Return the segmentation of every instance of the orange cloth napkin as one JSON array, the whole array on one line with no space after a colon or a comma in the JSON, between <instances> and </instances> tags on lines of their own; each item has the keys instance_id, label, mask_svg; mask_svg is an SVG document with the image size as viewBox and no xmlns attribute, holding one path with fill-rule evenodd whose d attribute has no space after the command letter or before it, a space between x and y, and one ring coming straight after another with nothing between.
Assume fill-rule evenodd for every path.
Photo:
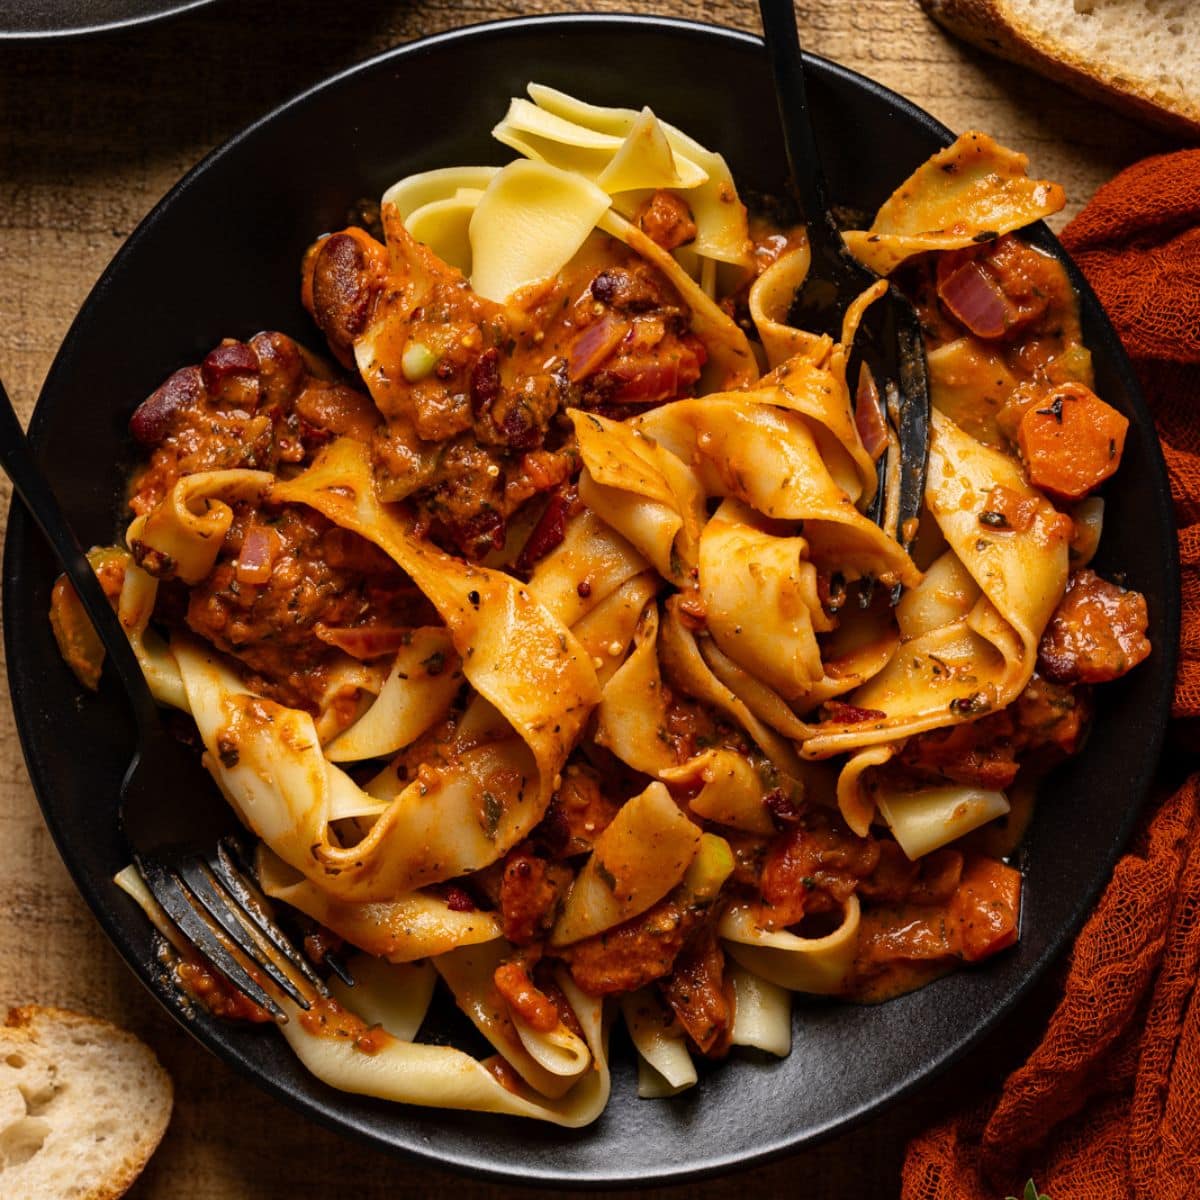
<instances>
[{"instance_id":1,"label":"orange cloth napkin","mask_svg":"<svg viewBox=\"0 0 1200 1200\"><path fill-rule=\"evenodd\" d=\"M1020 1192L1029 1176L1054 1200L1196 1200L1200 1197L1200 778L1197 773L1176 793L1151 806L1072 952L1063 995L1035 1052L1004 1083L998 1097L932 1127L910 1143L903 1172L903 1200L988 1200ZM1104 186L1064 232L1062 241L1091 283L1124 342L1152 408L1166 457L1179 527L1183 588L1181 653L1173 703L1177 739L1200 718L1200 149L1144 159Z\"/></svg>"}]
</instances>

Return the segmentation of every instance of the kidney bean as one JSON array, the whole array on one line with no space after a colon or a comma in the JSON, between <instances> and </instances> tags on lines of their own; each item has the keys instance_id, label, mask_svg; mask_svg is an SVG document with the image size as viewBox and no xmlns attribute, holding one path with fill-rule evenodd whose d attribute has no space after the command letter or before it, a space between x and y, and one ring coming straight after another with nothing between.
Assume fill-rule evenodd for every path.
<instances>
[{"instance_id":1,"label":"kidney bean","mask_svg":"<svg viewBox=\"0 0 1200 1200\"><path fill-rule=\"evenodd\" d=\"M207 354L200 367L203 381L210 395L221 404L253 412L257 407L260 396L259 361L255 352L249 345L228 339Z\"/></svg>"},{"instance_id":2,"label":"kidney bean","mask_svg":"<svg viewBox=\"0 0 1200 1200\"><path fill-rule=\"evenodd\" d=\"M204 394L204 385L199 367L191 366L176 371L137 408L130 419L129 427L132 435L137 441L146 446L156 446L168 435L173 417L181 409L198 402Z\"/></svg>"}]
</instances>

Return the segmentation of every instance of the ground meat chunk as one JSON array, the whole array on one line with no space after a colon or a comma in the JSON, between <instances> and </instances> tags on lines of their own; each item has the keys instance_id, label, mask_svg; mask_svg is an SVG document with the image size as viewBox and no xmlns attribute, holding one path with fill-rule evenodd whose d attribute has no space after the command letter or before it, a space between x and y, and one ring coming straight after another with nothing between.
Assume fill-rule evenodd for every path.
<instances>
[{"instance_id":1,"label":"ground meat chunk","mask_svg":"<svg viewBox=\"0 0 1200 1200\"><path fill-rule=\"evenodd\" d=\"M596 839L612 821L620 805L602 788L599 774L591 768L573 763L564 770L560 787L553 797L545 817L535 832L535 838L554 856L569 857L590 852Z\"/></svg>"},{"instance_id":2,"label":"ground meat chunk","mask_svg":"<svg viewBox=\"0 0 1200 1200\"><path fill-rule=\"evenodd\" d=\"M812 827L798 826L781 834L775 839L767 856L760 883L761 899L759 921L764 928L779 929L796 924L807 916L831 911L839 907L855 889L859 880L873 873L879 861L879 844L872 838L859 838L835 824L815 824L815 818Z\"/></svg>"},{"instance_id":3,"label":"ground meat chunk","mask_svg":"<svg viewBox=\"0 0 1200 1200\"><path fill-rule=\"evenodd\" d=\"M895 762L921 775L936 779L947 779L969 786L1001 790L1011 785L1019 769L1013 717L1006 709L975 721L929 731L909 739Z\"/></svg>"},{"instance_id":4,"label":"ground meat chunk","mask_svg":"<svg viewBox=\"0 0 1200 1200\"><path fill-rule=\"evenodd\" d=\"M503 963L494 971L493 981L500 995L504 997L512 1013L518 1016L533 1029L544 1033L552 1031L558 1026L560 1019L557 1005L534 982L524 962L517 961Z\"/></svg>"},{"instance_id":5,"label":"ground meat chunk","mask_svg":"<svg viewBox=\"0 0 1200 1200\"><path fill-rule=\"evenodd\" d=\"M569 946L561 951L576 984L588 994L598 996L635 990L668 974L693 931L707 918L707 910L685 906L674 891L646 912L617 927Z\"/></svg>"},{"instance_id":6,"label":"ground meat chunk","mask_svg":"<svg viewBox=\"0 0 1200 1200\"><path fill-rule=\"evenodd\" d=\"M893 904L904 902L926 905L943 903L953 895L961 878L964 857L959 851L945 848L932 852L916 862L910 860L895 841L884 840L879 843L879 860L871 874L859 883L857 890L862 900Z\"/></svg>"},{"instance_id":7,"label":"ground meat chunk","mask_svg":"<svg viewBox=\"0 0 1200 1200\"><path fill-rule=\"evenodd\" d=\"M657 190L636 218L638 225L653 241L666 250L672 250L694 240L697 234L697 226L685 201L675 193L664 190Z\"/></svg>"},{"instance_id":8,"label":"ground meat chunk","mask_svg":"<svg viewBox=\"0 0 1200 1200\"><path fill-rule=\"evenodd\" d=\"M547 860L536 853L531 843L525 841L513 849L506 858L499 893L499 903L505 939L517 945L527 945L545 936L553 923L561 900L574 875L564 864Z\"/></svg>"},{"instance_id":9,"label":"ground meat chunk","mask_svg":"<svg viewBox=\"0 0 1200 1200\"><path fill-rule=\"evenodd\" d=\"M240 515L223 551L224 557L205 580L191 590L185 618L189 628L221 650L232 654L277 687L282 702L308 705L322 689L319 668L332 662L339 652L318 637L318 627L352 627L371 615L398 626L410 622L413 593L399 569L378 560L372 548L352 549L356 536L331 525L324 517L302 506L288 506ZM260 584L239 581L238 534L254 523L270 531L273 549L268 578ZM371 577L360 572L365 561L377 568ZM353 561L353 569L333 565L338 561Z\"/></svg>"},{"instance_id":10,"label":"ground meat chunk","mask_svg":"<svg viewBox=\"0 0 1200 1200\"><path fill-rule=\"evenodd\" d=\"M366 440L380 420L368 396L337 378L289 338L277 332L263 332L245 343L226 338L199 365L176 370L134 413L130 421L131 434L151 451L148 463L132 478L129 503L134 514L150 513L182 475L211 470L245 468L276 471L281 463L303 464L311 460L317 449L335 437L346 435Z\"/></svg>"},{"instance_id":11,"label":"ground meat chunk","mask_svg":"<svg viewBox=\"0 0 1200 1200\"><path fill-rule=\"evenodd\" d=\"M714 930L707 926L697 934L678 956L672 974L660 984L661 992L682 1026L701 1053L712 1057L728 1050L732 1025L733 1009L725 989L724 972L724 955Z\"/></svg>"},{"instance_id":12,"label":"ground meat chunk","mask_svg":"<svg viewBox=\"0 0 1200 1200\"><path fill-rule=\"evenodd\" d=\"M1118 678L1145 659L1152 648L1146 637L1148 617L1145 599L1140 593L1129 591L1102 579L1091 570L1086 568L1071 575L1066 592L1044 633L1039 648L1039 669L1046 678L1057 683L1102 683Z\"/></svg>"},{"instance_id":13,"label":"ground meat chunk","mask_svg":"<svg viewBox=\"0 0 1200 1200\"><path fill-rule=\"evenodd\" d=\"M1090 690L1086 686L1057 684L1035 672L1030 682L1018 698L1014 706L1017 738L1023 750L1051 749L1058 755L1069 756L1078 752L1090 719L1093 706Z\"/></svg>"}]
</instances>

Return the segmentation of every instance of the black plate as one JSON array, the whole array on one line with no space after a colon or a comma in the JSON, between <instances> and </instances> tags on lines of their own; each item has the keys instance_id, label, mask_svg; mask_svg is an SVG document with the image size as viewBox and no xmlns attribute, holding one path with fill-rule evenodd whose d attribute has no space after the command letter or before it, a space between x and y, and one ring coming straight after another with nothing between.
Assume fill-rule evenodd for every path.
<instances>
[{"instance_id":1,"label":"black plate","mask_svg":"<svg viewBox=\"0 0 1200 1200\"><path fill-rule=\"evenodd\" d=\"M88 0L87 4L76 0L0 0L0 38L32 38L81 36L143 24L209 4L213 0Z\"/></svg>"},{"instance_id":2,"label":"black plate","mask_svg":"<svg viewBox=\"0 0 1200 1200\"><path fill-rule=\"evenodd\" d=\"M135 405L178 365L197 361L218 339L275 327L314 344L319 340L298 303L298 262L314 234L339 227L349 205L417 169L507 159L488 129L531 78L608 104L646 105L726 154L741 184L779 191L783 159L762 43L747 35L689 23L621 17L563 17L499 23L441 35L394 50L321 85L267 117L206 159L171 192L131 237L85 303L50 373L30 427L42 460L85 541L108 542L120 526L118 499L130 450L124 424ZM636 1100L632 1055L617 1045L613 1101L596 1125L574 1133L523 1120L393 1106L335 1092L309 1076L276 1034L198 1018L187 1025L217 1055L318 1120L444 1165L525 1181L597 1184L679 1179L746 1163L829 1135L894 1099L960 1054L1012 1006L1075 931L1125 840L1158 759L1167 712L1179 618L1175 541L1165 473L1151 421L1115 336L1086 285L1073 273L1083 295L1084 335L1094 352L1099 391L1133 421L1122 470L1111 488L1100 570L1121 573L1149 599L1155 650L1148 663L1105 690L1088 751L1050 779L1021 857L1027 884L1021 945L982 969L962 971L882 1007L851 1007L829 1002L798 1003L793 1054L779 1061L737 1052L690 1092L669 1102ZM13 701L27 762L49 826L88 903L137 974L153 988L152 940L142 913L109 881L127 859L111 817L111 801L131 752L130 731L122 700L109 682L98 699L84 696L56 652L45 615L55 569L20 508L12 512L4 563L4 626ZM839 66L811 59L811 93L835 198L871 210L920 162L951 139L948 130L898 96ZM1062 253L1044 229L1039 244Z\"/></svg>"}]
</instances>

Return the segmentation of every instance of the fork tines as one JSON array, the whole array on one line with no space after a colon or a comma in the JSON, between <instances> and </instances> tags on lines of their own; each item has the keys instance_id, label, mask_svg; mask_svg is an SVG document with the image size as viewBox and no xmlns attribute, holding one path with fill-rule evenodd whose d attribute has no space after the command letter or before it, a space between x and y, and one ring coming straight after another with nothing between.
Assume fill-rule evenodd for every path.
<instances>
[{"instance_id":1,"label":"fork tines","mask_svg":"<svg viewBox=\"0 0 1200 1200\"><path fill-rule=\"evenodd\" d=\"M238 863L241 856L231 839L223 839L216 851L205 858L195 854L184 855L173 862L137 855L135 862L152 894L195 949L225 976L231 984L281 1022L288 1020L285 1012L264 987L268 980L303 1009L308 1009L314 996L330 996L324 982L270 915L266 901L248 872Z\"/></svg>"}]
</instances>

